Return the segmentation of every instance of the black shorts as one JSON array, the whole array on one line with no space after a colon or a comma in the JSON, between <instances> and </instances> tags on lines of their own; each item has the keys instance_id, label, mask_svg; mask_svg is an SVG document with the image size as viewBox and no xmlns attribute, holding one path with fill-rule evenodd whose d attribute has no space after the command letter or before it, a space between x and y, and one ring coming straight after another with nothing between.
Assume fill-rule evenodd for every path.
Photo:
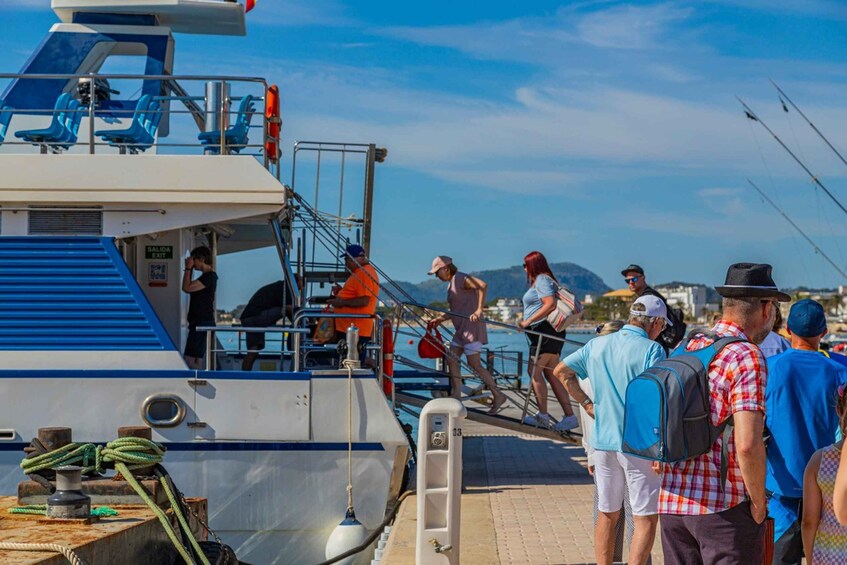
<instances>
[{"instance_id":1,"label":"black shorts","mask_svg":"<svg viewBox=\"0 0 847 565\"><path fill-rule=\"evenodd\" d=\"M190 323L184 354L185 356L197 358L201 359L205 357L207 341L207 331L197 331L195 327L206 327L216 325L213 320L208 322L204 322Z\"/></svg>"},{"instance_id":2,"label":"black shorts","mask_svg":"<svg viewBox=\"0 0 847 565\"><path fill-rule=\"evenodd\" d=\"M530 345L529 353L530 357L534 357L536 353L539 340L540 338L541 344L539 354L551 353L560 356L564 345L564 341L557 339L552 339L532 333L527 333ZM532 331L558 337L564 339L566 336L566 329L560 332L556 332L550 323L545 320L527 328Z\"/></svg>"}]
</instances>

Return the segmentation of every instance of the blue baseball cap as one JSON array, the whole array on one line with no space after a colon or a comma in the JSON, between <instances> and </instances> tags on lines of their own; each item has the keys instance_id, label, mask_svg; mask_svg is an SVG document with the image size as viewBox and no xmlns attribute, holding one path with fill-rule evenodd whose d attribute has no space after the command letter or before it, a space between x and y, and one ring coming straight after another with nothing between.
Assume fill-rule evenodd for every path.
<instances>
[{"instance_id":1,"label":"blue baseball cap","mask_svg":"<svg viewBox=\"0 0 847 565\"><path fill-rule=\"evenodd\" d=\"M366 254L365 249L361 245L355 244L351 244L346 247L346 252L341 254L342 258L349 256L355 258L360 257L364 257Z\"/></svg>"},{"instance_id":2,"label":"blue baseball cap","mask_svg":"<svg viewBox=\"0 0 847 565\"><path fill-rule=\"evenodd\" d=\"M792 334L802 337L813 337L820 336L827 328L825 313L821 304L811 299L803 299L792 305L790 311L787 322L788 327Z\"/></svg>"}]
</instances>

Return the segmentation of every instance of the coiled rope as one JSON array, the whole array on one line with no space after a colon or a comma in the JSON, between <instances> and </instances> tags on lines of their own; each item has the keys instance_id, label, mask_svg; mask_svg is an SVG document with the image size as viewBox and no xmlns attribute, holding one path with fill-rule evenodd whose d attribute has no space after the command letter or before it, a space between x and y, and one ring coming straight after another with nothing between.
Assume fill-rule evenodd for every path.
<instances>
[{"instance_id":1,"label":"coiled rope","mask_svg":"<svg viewBox=\"0 0 847 565\"><path fill-rule=\"evenodd\" d=\"M117 439L104 445L72 443L52 451L22 460L20 466L26 474L31 474L44 470L70 465L82 466L84 474L95 472L101 473L110 468L114 468L127 482L157 517L170 540L186 564L196 565L195 560L180 540L166 513L150 498L146 491L132 474L133 470L158 465L163 459L166 450L162 445L144 438L128 437ZM171 508L181 528L202 565L210 565L192 534L171 486L169 478L162 473L158 479L170 503Z\"/></svg>"}]
</instances>

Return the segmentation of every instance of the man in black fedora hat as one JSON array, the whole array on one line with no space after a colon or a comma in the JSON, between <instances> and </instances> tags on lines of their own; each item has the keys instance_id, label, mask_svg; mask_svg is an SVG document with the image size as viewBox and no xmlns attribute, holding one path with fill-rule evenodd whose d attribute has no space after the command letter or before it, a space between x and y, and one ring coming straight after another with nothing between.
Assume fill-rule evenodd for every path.
<instances>
[{"instance_id":1,"label":"man in black fedora hat","mask_svg":"<svg viewBox=\"0 0 847 565\"><path fill-rule=\"evenodd\" d=\"M737 263L729 267L724 285L715 288L723 298L723 314L710 333L696 335L685 344L687 352L709 346L718 337L734 336L745 340L726 345L708 366L711 423L716 426L732 417L731 439L727 447L726 482L721 486L722 436L717 438L709 452L693 459L664 465L659 505L664 556L666 565L680 565L692 563L761 563L764 558L764 521L767 515L767 501L765 493L766 458L763 436L767 366L763 355L757 346L769 333L774 321L774 302L790 301L790 296L779 290L771 275L772 267L766 264Z\"/></svg>"},{"instance_id":2,"label":"man in black fedora hat","mask_svg":"<svg viewBox=\"0 0 847 565\"><path fill-rule=\"evenodd\" d=\"M677 346L685 334L687 326L684 321L684 314L681 309L669 306L665 297L647 284L643 268L636 264L630 264L621 271L622 276L629 289L635 293L637 298L647 295L655 296L663 302L666 308L668 317L671 322L654 340L662 346L667 354Z\"/></svg>"}]
</instances>

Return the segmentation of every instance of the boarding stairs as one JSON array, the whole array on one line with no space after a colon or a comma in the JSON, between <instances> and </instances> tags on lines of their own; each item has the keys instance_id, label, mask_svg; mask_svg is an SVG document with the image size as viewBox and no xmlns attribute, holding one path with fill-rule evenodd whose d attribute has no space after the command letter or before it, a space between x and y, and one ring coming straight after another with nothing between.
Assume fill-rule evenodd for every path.
<instances>
[{"instance_id":1,"label":"boarding stairs","mask_svg":"<svg viewBox=\"0 0 847 565\"><path fill-rule=\"evenodd\" d=\"M341 217L342 205L338 204L338 214L323 213L293 188L297 178L293 175L288 206L287 233L299 235L288 247L298 249L290 260L305 283L301 291L301 303L308 306L320 304L323 299L309 294L309 288L320 291L326 284L344 280L349 276L342 258L346 245L361 239L352 237L354 229L357 235L369 234L370 211L366 209L360 216ZM535 413L537 406L532 397L532 387L522 386L521 376L527 373L523 352L500 351L491 349L483 352L483 360L502 392L506 394L513 409L494 415L488 413L492 393L482 390L482 382L463 361L459 360L468 394L463 397L470 420L516 432L569 443L578 443L579 433L560 433L554 430L527 425L522 422L523 416ZM436 368L425 365L419 360L396 354L394 358L394 399L397 409L417 415L412 409L419 409L432 398L449 394L449 375L442 367L445 363L438 363ZM380 300L390 305L394 341L411 338L416 342L425 335L427 322L433 312L447 311L418 303L371 258L370 262L379 276ZM345 152L350 144L316 144L318 172L314 176L318 184L321 176L321 151ZM516 331L516 327L486 319L486 324ZM335 177L340 179L339 199L344 197L344 172ZM447 341L452 337L449 329L441 327ZM317 183L313 197L316 201L321 193ZM372 159L372 144L364 153ZM353 151L362 153L361 146L352 145ZM373 190L372 185L365 193Z\"/></svg>"}]
</instances>

